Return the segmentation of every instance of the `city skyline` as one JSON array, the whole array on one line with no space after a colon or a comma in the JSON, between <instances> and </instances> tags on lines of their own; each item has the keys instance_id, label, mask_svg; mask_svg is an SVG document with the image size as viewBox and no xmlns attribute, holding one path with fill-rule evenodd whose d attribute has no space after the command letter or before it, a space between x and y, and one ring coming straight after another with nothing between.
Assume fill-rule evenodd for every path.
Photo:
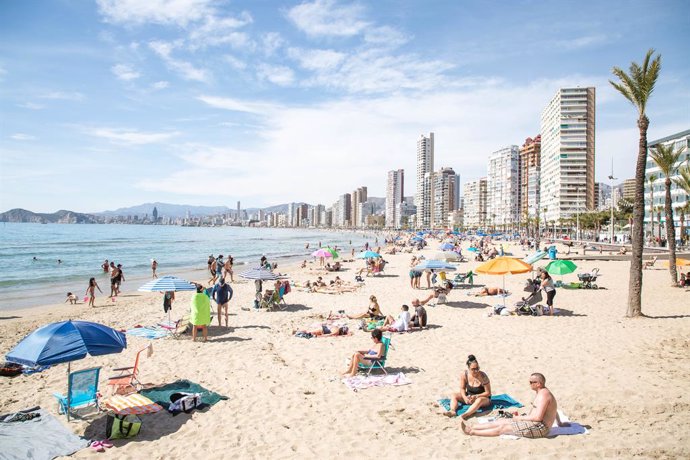
<instances>
[{"instance_id":1,"label":"city skyline","mask_svg":"<svg viewBox=\"0 0 690 460\"><path fill-rule=\"evenodd\" d=\"M435 132L437 163L454 169L467 182L486 176L486 161L490 153L539 133L539 114L556 90L565 87L595 87L597 92L596 181L605 182L613 158L616 178L632 177L637 134L635 109L608 85L613 65L626 68L653 46L662 56L662 73L649 105L650 140L687 130L690 70L682 43L688 42L684 1L633 1L618 9L592 1L585 4L517 2L497 8L474 2L425 3L381 1L375 5L331 0L283 3L223 2L180 0L174 9L162 1L100 0L95 2L3 2L0 6L0 107L4 120L0 136L0 211L18 207L44 213L63 208L89 213L155 201L199 205L231 205L240 200L250 208L288 202L330 203L356 184L367 184L369 196L386 196L385 172L400 169L415 171L415 149L410 140L422 133Z\"/></svg>"}]
</instances>

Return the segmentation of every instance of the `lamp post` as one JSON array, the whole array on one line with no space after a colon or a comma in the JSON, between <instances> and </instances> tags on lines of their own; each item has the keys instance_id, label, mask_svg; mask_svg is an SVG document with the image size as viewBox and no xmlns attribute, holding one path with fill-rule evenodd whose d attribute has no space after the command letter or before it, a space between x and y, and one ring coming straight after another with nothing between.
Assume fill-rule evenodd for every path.
<instances>
[{"instance_id":1,"label":"lamp post","mask_svg":"<svg viewBox=\"0 0 690 460\"><path fill-rule=\"evenodd\" d=\"M615 196L613 186L613 181L618 179L613 177L613 162L612 164L612 173L607 177L611 182L611 210L610 233L610 243L613 244L614 232L614 216Z\"/></svg>"}]
</instances>

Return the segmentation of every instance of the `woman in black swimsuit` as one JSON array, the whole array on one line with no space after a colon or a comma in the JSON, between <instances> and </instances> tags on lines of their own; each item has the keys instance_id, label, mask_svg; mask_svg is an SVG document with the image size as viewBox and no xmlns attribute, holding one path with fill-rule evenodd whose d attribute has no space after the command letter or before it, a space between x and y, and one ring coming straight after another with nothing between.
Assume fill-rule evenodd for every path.
<instances>
[{"instance_id":1,"label":"woman in black swimsuit","mask_svg":"<svg viewBox=\"0 0 690 460\"><path fill-rule=\"evenodd\" d=\"M453 418L456 414L459 403L465 404L470 406L465 413L460 416L464 419L466 419L476 412L479 408L490 405L491 389L490 381L487 375L481 371L475 355L469 355L466 363L468 368L460 377L460 392L451 395L450 402L450 410L444 414Z\"/></svg>"}]
</instances>

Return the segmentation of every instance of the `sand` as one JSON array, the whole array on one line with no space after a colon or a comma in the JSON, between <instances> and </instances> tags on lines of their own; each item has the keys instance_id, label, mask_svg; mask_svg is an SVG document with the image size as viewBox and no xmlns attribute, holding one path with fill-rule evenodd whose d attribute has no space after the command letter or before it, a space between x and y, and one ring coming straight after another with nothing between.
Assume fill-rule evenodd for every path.
<instances>
[{"instance_id":1,"label":"sand","mask_svg":"<svg viewBox=\"0 0 690 460\"><path fill-rule=\"evenodd\" d=\"M397 315L400 305L430 292L410 289L408 274L410 254L387 256L386 276L369 278L358 292L334 295L294 291L287 296L288 311L270 312L240 310L252 304L254 283L235 280L229 328L219 328L215 317L208 343L168 338L153 341L154 354L141 363L141 381L157 385L186 377L230 398L205 411L173 417L166 413L145 416L141 436L129 441L118 441L105 455L83 449L75 457L102 455L120 458L179 458L202 455L207 458L313 458L318 456L361 458L376 455L386 458L537 457L563 458L618 457L688 458L690 454L690 338L690 292L670 288L668 271L661 268L644 271L643 310L650 318L625 319L628 261L577 261L581 269L601 268L600 290L558 290L555 303L562 313L554 317L487 317L489 306L503 302L497 298L468 297L466 291L452 291L448 304L428 308L430 329L419 332L393 335L388 370L407 374L412 385L374 388L353 392L338 377L352 351L370 346L369 334L358 330L350 337L304 339L292 337L291 330L318 322L318 316L342 309L350 313L365 311L371 293L377 296L384 313ZM534 397L527 381L531 372L543 372L562 409L571 419L590 428L587 435L516 441L492 438L469 438L461 434L459 420L444 417L435 400L454 392L469 353L477 355L482 369L490 376L494 394L508 393L528 406ZM73 318L99 322L119 329L156 323L163 319L161 294L129 293L112 302L97 297L97 307L57 305L5 313L0 318L0 352L7 353L23 336L45 323ZM0 379L0 413L40 405L58 414L52 392L65 392L67 365L57 365L39 374ZM72 369L103 365L103 379L116 367L132 364L135 352L149 342L128 336L129 347L120 354L90 358L73 363ZM103 415L94 414L67 424L73 432L99 438L105 429ZM507 276L505 285L514 293L506 303L518 301L526 275ZM297 281L316 278L312 263L308 269L282 269ZM190 294L179 293L172 314L177 319L188 307ZM339 275L350 281L363 262L354 261ZM476 284L501 285L501 277L478 276ZM460 265L460 272L476 266L477 262ZM515 246L509 249L520 257L525 253ZM327 281L335 274L322 274Z\"/></svg>"}]
</instances>

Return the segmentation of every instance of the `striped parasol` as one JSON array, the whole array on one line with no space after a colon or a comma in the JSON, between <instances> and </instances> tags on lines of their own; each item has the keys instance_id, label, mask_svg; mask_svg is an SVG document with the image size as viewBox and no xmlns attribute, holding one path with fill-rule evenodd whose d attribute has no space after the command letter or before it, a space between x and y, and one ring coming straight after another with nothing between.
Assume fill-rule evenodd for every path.
<instances>
[{"instance_id":1,"label":"striped parasol","mask_svg":"<svg viewBox=\"0 0 690 460\"><path fill-rule=\"evenodd\" d=\"M143 292L156 292L179 291L195 291L196 289L195 285L186 280L172 276L165 276L148 282L139 288L138 291Z\"/></svg>"},{"instance_id":2,"label":"striped parasol","mask_svg":"<svg viewBox=\"0 0 690 460\"><path fill-rule=\"evenodd\" d=\"M242 273L241 272L239 276L246 279L255 280L267 281L268 280L276 280L281 279L286 277L280 276L270 271L263 268L253 268Z\"/></svg>"}]
</instances>

